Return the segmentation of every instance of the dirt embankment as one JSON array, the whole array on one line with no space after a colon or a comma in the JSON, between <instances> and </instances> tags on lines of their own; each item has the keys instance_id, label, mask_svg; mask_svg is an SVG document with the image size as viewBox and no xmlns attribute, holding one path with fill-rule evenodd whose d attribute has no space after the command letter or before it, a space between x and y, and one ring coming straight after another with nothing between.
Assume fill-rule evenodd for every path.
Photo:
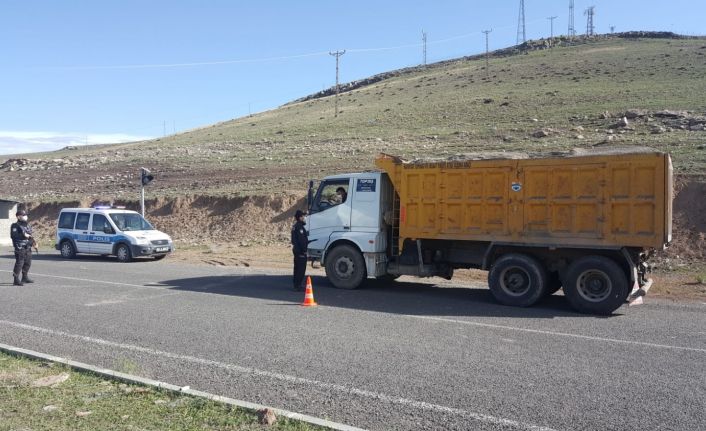
<instances>
[{"instance_id":1,"label":"dirt embankment","mask_svg":"<svg viewBox=\"0 0 706 431\"><path fill-rule=\"evenodd\" d=\"M196 195L148 200L146 204L147 218L159 229L168 233L182 245L286 245L289 240L289 232L296 209L305 209L305 198L294 195L278 195L235 197L217 197ZM683 263L706 262L706 177L678 177L675 182L675 196L673 210L673 241L668 250L659 253L658 260L662 263L675 260ZM28 205L42 243L52 242L58 214L62 207L87 207L101 202L78 201L65 203L38 203ZM125 205L128 209L139 210L139 201L115 201L114 205Z\"/></svg>"},{"instance_id":2,"label":"dirt embankment","mask_svg":"<svg viewBox=\"0 0 706 431\"><path fill-rule=\"evenodd\" d=\"M232 197L184 196L173 198L160 198L146 201L146 216L158 229L167 232L179 243L188 245L207 244L222 244L263 245L287 243L294 213L297 209L305 209L305 199L292 195L270 195L266 196ZM89 207L103 202L77 201L57 203L37 203L29 205L31 216L42 243L52 242L56 227L56 221L61 208L74 207ZM113 205L123 205L128 209L139 211L139 201L115 201Z\"/></svg>"},{"instance_id":3,"label":"dirt embankment","mask_svg":"<svg viewBox=\"0 0 706 431\"><path fill-rule=\"evenodd\" d=\"M706 177L692 178L677 177L675 187L675 197L673 203L673 241L664 256L690 262L706 262Z\"/></svg>"}]
</instances>

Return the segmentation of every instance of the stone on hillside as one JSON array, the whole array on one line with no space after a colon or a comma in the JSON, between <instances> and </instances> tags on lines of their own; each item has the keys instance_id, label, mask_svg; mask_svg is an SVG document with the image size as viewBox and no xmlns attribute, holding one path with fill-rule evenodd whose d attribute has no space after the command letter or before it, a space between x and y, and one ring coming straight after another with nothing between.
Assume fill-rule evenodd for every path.
<instances>
[{"instance_id":1,"label":"stone on hillside","mask_svg":"<svg viewBox=\"0 0 706 431\"><path fill-rule=\"evenodd\" d=\"M694 131L704 131L706 128L706 127L704 124L700 124L700 123L698 124L690 125L689 130Z\"/></svg>"},{"instance_id":2,"label":"stone on hillside","mask_svg":"<svg viewBox=\"0 0 706 431\"><path fill-rule=\"evenodd\" d=\"M689 114L685 111L684 111L662 110L662 111L655 112L654 116L658 117L675 118L682 118L687 116Z\"/></svg>"},{"instance_id":3,"label":"stone on hillside","mask_svg":"<svg viewBox=\"0 0 706 431\"><path fill-rule=\"evenodd\" d=\"M606 119L611 118L611 114L607 111L605 111L599 115L599 118L602 119Z\"/></svg>"},{"instance_id":4,"label":"stone on hillside","mask_svg":"<svg viewBox=\"0 0 706 431\"><path fill-rule=\"evenodd\" d=\"M661 134L666 132L667 130L666 128L660 125L655 125L650 130L652 134Z\"/></svg>"},{"instance_id":5,"label":"stone on hillside","mask_svg":"<svg viewBox=\"0 0 706 431\"><path fill-rule=\"evenodd\" d=\"M626 117L622 117L619 121L610 126L610 128L614 129L619 128L623 128L628 127L629 123Z\"/></svg>"},{"instance_id":6,"label":"stone on hillside","mask_svg":"<svg viewBox=\"0 0 706 431\"><path fill-rule=\"evenodd\" d=\"M633 119L647 116L648 115L648 111L643 109L628 109L624 114L625 117L629 119Z\"/></svg>"},{"instance_id":7,"label":"stone on hillside","mask_svg":"<svg viewBox=\"0 0 706 431\"><path fill-rule=\"evenodd\" d=\"M532 133L532 137L539 138L541 138L549 136L549 131L542 129L540 129Z\"/></svg>"}]
</instances>

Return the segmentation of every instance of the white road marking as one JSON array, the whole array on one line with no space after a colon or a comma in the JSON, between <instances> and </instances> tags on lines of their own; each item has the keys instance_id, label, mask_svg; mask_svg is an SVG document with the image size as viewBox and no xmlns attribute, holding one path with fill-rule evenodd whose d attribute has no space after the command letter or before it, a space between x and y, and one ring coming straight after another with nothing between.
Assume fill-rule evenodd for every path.
<instances>
[{"instance_id":1,"label":"white road marking","mask_svg":"<svg viewBox=\"0 0 706 431\"><path fill-rule=\"evenodd\" d=\"M107 340L59 331L11 321L0 320L1 325L17 328L54 336L60 336L85 342L163 357L208 366L219 368L238 373L264 377L297 384L314 386L320 388L378 400L394 404L425 410L458 415L489 424L533 431L556 431L551 428L524 423L512 420L431 403L389 395L367 390L279 373L210 360L192 356L179 354L128 344L113 342Z\"/></svg>"},{"instance_id":2,"label":"white road marking","mask_svg":"<svg viewBox=\"0 0 706 431\"><path fill-rule=\"evenodd\" d=\"M418 319L465 325L524 332L546 335L575 338L596 341L643 346L648 347L677 350L690 351L702 353L706 353L706 349L679 346L667 345L645 342L610 338L559 332L509 326L445 318L428 316L403 315L406 317Z\"/></svg>"},{"instance_id":3,"label":"white road marking","mask_svg":"<svg viewBox=\"0 0 706 431\"><path fill-rule=\"evenodd\" d=\"M93 307L91 306L111 305L124 303L134 301L140 301L171 296L178 295L182 292L169 292L171 293L160 294L148 296L140 297L131 297L125 296L120 298L108 299L101 300L96 302L88 303L84 304L84 306Z\"/></svg>"}]
</instances>

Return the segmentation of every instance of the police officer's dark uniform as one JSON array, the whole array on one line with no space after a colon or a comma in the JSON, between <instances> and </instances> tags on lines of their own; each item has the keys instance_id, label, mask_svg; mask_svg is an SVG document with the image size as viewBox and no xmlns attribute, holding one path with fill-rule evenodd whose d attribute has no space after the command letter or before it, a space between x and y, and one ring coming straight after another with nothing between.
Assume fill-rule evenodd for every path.
<instances>
[{"instance_id":1,"label":"police officer's dark uniform","mask_svg":"<svg viewBox=\"0 0 706 431\"><path fill-rule=\"evenodd\" d=\"M33 240L32 237L32 229L27 220L27 212L20 209L17 213L18 222L11 224L11 237L13 244L15 256L15 264L13 269L14 285L22 286L25 283L33 283L33 280L28 278L28 274L32 261L32 256L31 252Z\"/></svg>"},{"instance_id":2,"label":"police officer's dark uniform","mask_svg":"<svg viewBox=\"0 0 706 431\"><path fill-rule=\"evenodd\" d=\"M294 266L293 275L293 290L302 290L303 286L306 268L307 260L308 234L305 228L305 223L303 219L306 213L298 209L295 214L296 223L293 226L291 232L291 240Z\"/></svg>"}]
</instances>

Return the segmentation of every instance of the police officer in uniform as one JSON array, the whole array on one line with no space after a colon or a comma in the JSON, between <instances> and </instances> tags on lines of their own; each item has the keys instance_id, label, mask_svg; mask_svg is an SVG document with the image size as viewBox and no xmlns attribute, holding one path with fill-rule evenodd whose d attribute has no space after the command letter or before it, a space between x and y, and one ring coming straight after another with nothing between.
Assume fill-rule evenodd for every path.
<instances>
[{"instance_id":1,"label":"police officer in uniform","mask_svg":"<svg viewBox=\"0 0 706 431\"><path fill-rule=\"evenodd\" d=\"M295 216L296 222L293 226L291 232L291 240L294 266L293 275L293 290L298 291L303 290L303 286L306 268L307 260L308 234L305 228L305 224L304 217L307 213L297 209Z\"/></svg>"},{"instance_id":2,"label":"police officer in uniform","mask_svg":"<svg viewBox=\"0 0 706 431\"><path fill-rule=\"evenodd\" d=\"M18 210L16 214L18 221L11 225L11 238L13 243L15 258L15 263L13 271L14 280L13 284L17 286L21 286L25 283L34 283L27 275L31 266L32 258L31 252L33 243L32 228L27 222L28 218L26 210Z\"/></svg>"}]
</instances>

